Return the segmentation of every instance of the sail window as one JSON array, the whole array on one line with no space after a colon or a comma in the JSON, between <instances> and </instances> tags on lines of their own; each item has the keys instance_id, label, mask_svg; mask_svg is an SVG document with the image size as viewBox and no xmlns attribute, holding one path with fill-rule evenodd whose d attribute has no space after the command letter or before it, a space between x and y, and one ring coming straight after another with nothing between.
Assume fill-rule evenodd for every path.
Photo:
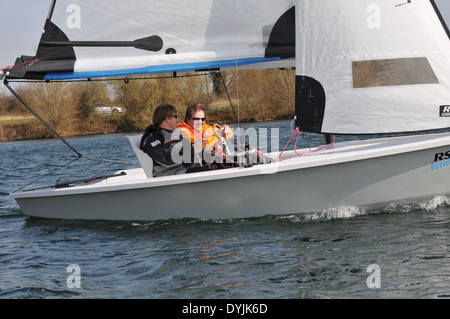
<instances>
[{"instance_id":1,"label":"sail window","mask_svg":"<svg viewBox=\"0 0 450 319\"><path fill-rule=\"evenodd\" d=\"M409 85L422 84L438 84L439 82L427 58L423 57L417 58L406 58L363 61L352 62L353 76L353 87L356 88L379 87L388 86Z\"/></svg>"}]
</instances>

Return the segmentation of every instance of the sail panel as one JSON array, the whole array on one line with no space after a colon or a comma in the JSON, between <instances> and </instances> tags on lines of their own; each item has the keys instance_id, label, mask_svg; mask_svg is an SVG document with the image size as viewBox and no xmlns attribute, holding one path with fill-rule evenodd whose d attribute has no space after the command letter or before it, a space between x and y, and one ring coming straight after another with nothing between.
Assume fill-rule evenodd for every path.
<instances>
[{"instance_id":1,"label":"sail panel","mask_svg":"<svg viewBox=\"0 0 450 319\"><path fill-rule=\"evenodd\" d=\"M296 124L303 131L331 134L377 134L422 131L450 128L450 118L441 116L441 106L450 105L450 40L430 0L415 0L400 6L390 0L322 0L319 5L315 0L303 0L296 3L297 40L296 84L297 88L296 101ZM322 98L313 90L305 89L305 79L313 79L306 82L315 84L323 90Z\"/></svg>"},{"instance_id":2,"label":"sail panel","mask_svg":"<svg viewBox=\"0 0 450 319\"><path fill-rule=\"evenodd\" d=\"M277 66L272 62L294 57L295 53L295 21L294 0L226 1L196 0L132 0L128 1L116 0L54 0L36 56L37 61L24 67L25 78L36 68L45 79L68 79L153 73L227 67L231 65L256 65L261 63L270 67ZM55 60L60 66L67 62L67 69L61 70L45 69ZM67 54L73 52L72 56Z\"/></svg>"}]
</instances>

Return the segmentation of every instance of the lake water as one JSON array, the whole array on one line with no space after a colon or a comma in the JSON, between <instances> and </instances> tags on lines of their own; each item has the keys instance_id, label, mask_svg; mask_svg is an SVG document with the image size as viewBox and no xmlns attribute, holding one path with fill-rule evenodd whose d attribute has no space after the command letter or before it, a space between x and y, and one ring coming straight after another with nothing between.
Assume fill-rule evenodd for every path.
<instances>
[{"instance_id":1,"label":"lake water","mask_svg":"<svg viewBox=\"0 0 450 319\"><path fill-rule=\"evenodd\" d=\"M26 218L9 194L75 158L75 154L58 140L43 140L0 143L1 176L0 189L0 299L32 298L90 298L213 299L389 298L450 298L450 198L438 197L423 202L371 211L349 208L308 215L276 216L225 221L193 219L145 222L72 221ZM119 169L138 167L138 163L124 134L109 135L68 139L69 143L91 160L82 159L57 171L49 177L39 180L41 184L109 174ZM256 127L280 128L281 148L291 137L289 122L260 123Z\"/></svg>"}]
</instances>

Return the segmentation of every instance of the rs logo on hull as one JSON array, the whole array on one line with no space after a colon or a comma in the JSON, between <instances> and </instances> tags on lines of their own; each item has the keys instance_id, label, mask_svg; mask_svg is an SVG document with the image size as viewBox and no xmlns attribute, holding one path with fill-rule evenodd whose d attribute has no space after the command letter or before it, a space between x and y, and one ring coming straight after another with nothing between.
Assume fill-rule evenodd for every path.
<instances>
[{"instance_id":1,"label":"rs logo on hull","mask_svg":"<svg viewBox=\"0 0 450 319\"><path fill-rule=\"evenodd\" d=\"M450 166L450 150L444 153L436 153L432 162L431 163L431 171L435 171L443 167L445 167Z\"/></svg>"}]
</instances>

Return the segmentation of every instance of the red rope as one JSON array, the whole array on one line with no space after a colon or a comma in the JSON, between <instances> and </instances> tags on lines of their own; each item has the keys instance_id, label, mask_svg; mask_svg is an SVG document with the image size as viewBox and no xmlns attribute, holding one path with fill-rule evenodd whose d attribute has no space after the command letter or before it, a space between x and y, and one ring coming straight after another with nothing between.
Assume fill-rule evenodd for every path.
<instances>
[{"instance_id":1,"label":"red rope","mask_svg":"<svg viewBox=\"0 0 450 319\"><path fill-rule=\"evenodd\" d=\"M36 59L34 60L18 64L15 65L2 68L0 70L1 71L8 69L9 69L19 66L27 64L38 61Z\"/></svg>"}]
</instances>

